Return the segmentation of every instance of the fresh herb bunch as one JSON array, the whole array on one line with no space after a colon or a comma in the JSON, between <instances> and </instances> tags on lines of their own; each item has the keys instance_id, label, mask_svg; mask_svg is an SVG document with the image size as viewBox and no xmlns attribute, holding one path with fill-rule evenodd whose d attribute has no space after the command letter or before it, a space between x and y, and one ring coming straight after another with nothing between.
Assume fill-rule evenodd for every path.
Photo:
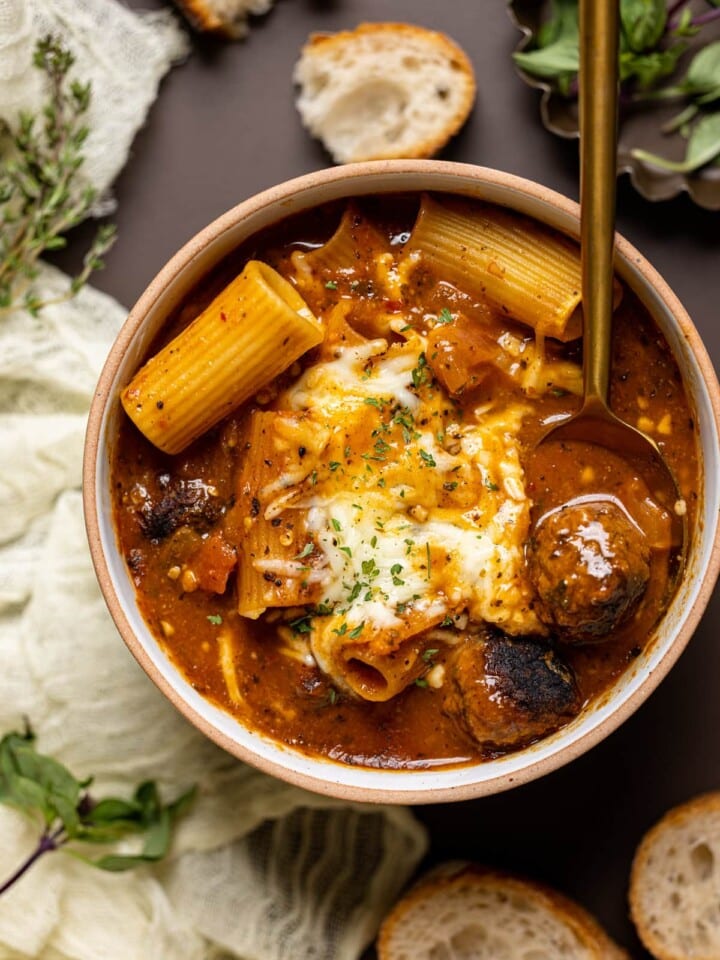
<instances>
[{"instance_id":1,"label":"fresh herb bunch","mask_svg":"<svg viewBox=\"0 0 720 960\"><path fill-rule=\"evenodd\" d=\"M695 36L710 23L720 19L720 0L707 0L708 10L695 14L687 0L674 0L668 4L663 0L620 0L620 35L619 68L621 87L621 107L661 100L685 101L683 109L661 129L666 133L678 132L687 139L686 155L682 161L672 161L640 149L632 150L633 157L670 171L690 173L720 158L720 113L711 109L720 99L720 41L712 42L701 48L692 59L683 78L678 82L663 86L663 82L675 72L680 58L688 48L687 38ZM579 47L578 0L553 0L552 14L539 30L532 49L513 54L515 62L525 72L548 81L558 92L568 97L576 97L578 91Z\"/></svg>"},{"instance_id":2,"label":"fresh herb bunch","mask_svg":"<svg viewBox=\"0 0 720 960\"><path fill-rule=\"evenodd\" d=\"M40 857L49 852L62 849L103 870L118 872L161 859L169 849L173 821L187 810L195 795L194 787L167 806L162 803L155 783L147 780L138 786L131 800L112 797L96 799L87 792L91 779L79 781L60 763L34 749L34 734L28 725L23 733L11 732L0 739L0 803L14 807L38 822L42 830L35 849L5 882L0 883L0 895L10 889ZM78 845L84 843L96 845L113 843L130 835L143 835L142 849L136 854L112 854L94 858L80 854Z\"/></svg>"},{"instance_id":3,"label":"fresh herb bunch","mask_svg":"<svg viewBox=\"0 0 720 960\"><path fill-rule=\"evenodd\" d=\"M115 241L115 227L107 224L100 227L84 259L83 269L73 278L66 294L51 301L43 301L32 288L38 273L37 261L45 251L56 250L66 246L65 233L84 219L97 197L96 189L78 181L78 173L84 161L83 148L89 128L82 122L91 101L91 84L69 79L68 74L74 62L73 54L56 38L47 35L36 46L32 63L46 75L48 98L39 117L21 111L15 128L5 124L1 131L5 148L0 167L0 315L22 306L34 315L44 306L70 298L85 284L92 272L103 267L102 257Z\"/></svg>"}]
</instances>

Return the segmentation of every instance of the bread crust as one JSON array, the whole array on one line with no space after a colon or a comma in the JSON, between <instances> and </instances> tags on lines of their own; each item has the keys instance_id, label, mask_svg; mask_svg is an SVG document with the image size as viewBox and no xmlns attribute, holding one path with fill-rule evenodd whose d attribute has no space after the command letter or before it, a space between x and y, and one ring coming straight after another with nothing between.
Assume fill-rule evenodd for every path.
<instances>
[{"instance_id":1,"label":"bread crust","mask_svg":"<svg viewBox=\"0 0 720 960\"><path fill-rule=\"evenodd\" d=\"M221 17L206 0L174 0L175 4L179 8L193 28L198 31L212 34L234 40L241 39L247 35L246 13L235 19Z\"/></svg>"},{"instance_id":2,"label":"bread crust","mask_svg":"<svg viewBox=\"0 0 720 960\"><path fill-rule=\"evenodd\" d=\"M639 936L646 948L658 960L718 960L715 955L686 954L670 950L656 936L649 918L643 908L643 898L644 883L648 882L647 872L651 855L656 842L666 831L685 826L696 817L701 818L712 813L720 814L720 790L702 794L668 811L643 837L636 850L631 870L629 893L630 914Z\"/></svg>"},{"instance_id":3,"label":"bread crust","mask_svg":"<svg viewBox=\"0 0 720 960\"><path fill-rule=\"evenodd\" d=\"M380 929L377 946L379 960L394 960L391 944L396 927L416 904L460 883L476 882L485 886L493 885L524 896L532 900L570 927L597 960L629 960L629 955L612 941L597 921L588 911L558 891L532 880L472 863L448 863L437 868L420 880L395 906L385 919Z\"/></svg>"},{"instance_id":4,"label":"bread crust","mask_svg":"<svg viewBox=\"0 0 720 960\"><path fill-rule=\"evenodd\" d=\"M472 63L460 46L444 33L416 25L397 22L360 23L356 28L335 33L312 33L303 48L301 56L322 56L328 53L341 52L352 47L358 38L369 36L383 36L396 41L400 48L406 40L419 41L433 47L450 61L464 82L460 101L452 113L448 114L444 127L434 136L419 140L409 149L396 150L390 149L352 158L357 162L369 160L430 158L439 152L459 130L468 118L476 96L476 82Z\"/></svg>"}]
</instances>

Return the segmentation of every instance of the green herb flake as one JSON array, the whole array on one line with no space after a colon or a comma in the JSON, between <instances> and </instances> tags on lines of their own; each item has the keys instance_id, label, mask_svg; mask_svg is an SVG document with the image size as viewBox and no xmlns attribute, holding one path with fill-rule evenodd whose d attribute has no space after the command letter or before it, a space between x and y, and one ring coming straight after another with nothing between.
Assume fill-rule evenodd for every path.
<instances>
[{"instance_id":1,"label":"green herb flake","mask_svg":"<svg viewBox=\"0 0 720 960\"><path fill-rule=\"evenodd\" d=\"M338 285L336 281L330 280L325 283L325 288L329 290L336 290Z\"/></svg>"},{"instance_id":2,"label":"green herb flake","mask_svg":"<svg viewBox=\"0 0 720 960\"><path fill-rule=\"evenodd\" d=\"M349 636L352 639L357 639L363 631L365 624L365 620L356 627L350 631Z\"/></svg>"},{"instance_id":3,"label":"green herb flake","mask_svg":"<svg viewBox=\"0 0 720 960\"><path fill-rule=\"evenodd\" d=\"M335 518L331 518L331 523L333 528L336 532L340 532L342 529L342 527L339 521Z\"/></svg>"},{"instance_id":4,"label":"green herb flake","mask_svg":"<svg viewBox=\"0 0 720 960\"><path fill-rule=\"evenodd\" d=\"M343 552L350 558L352 558L352 551L350 547L344 546L342 546L338 549Z\"/></svg>"},{"instance_id":5,"label":"green herb flake","mask_svg":"<svg viewBox=\"0 0 720 960\"><path fill-rule=\"evenodd\" d=\"M428 382L427 363L426 354L423 352L420 353L416 367L412 370L411 375L413 387L416 389L420 388L422 385Z\"/></svg>"},{"instance_id":6,"label":"green herb flake","mask_svg":"<svg viewBox=\"0 0 720 960\"><path fill-rule=\"evenodd\" d=\"M442 308L437 316L436 321L440 324L447 324L453 322L454 318L450 310L446 307Z\"/></svg>"},{"instance_id":7,"label":"green herb flake","mask_svg":"<svg viewBox=\"0 0 720 960\"><path fill-rule=\"evenodd\" d=\"M421 458L428 467L434 468L437 466L436 462L432 454L422 448L419 452Z\"/></svg>"},{"instance_id":8,"label":"green herb flake","mask_svg":"<svg viewBox=\"0 0 720 960\"><path fill-rule=\"evenodd\" d=\"M333 472L335 472L341 465L342 464L338 461L330 461L329 464L329 469Z\"/></svg>"},{"instance_id":9,"label":"green herb flake","mask_svg":"<svg viewBox=\"0 0 720 960\"><path fill-rule=\"evenodd\" d=\"M446 491L451 492L455 490L458 486L458 481L449 481L443 483L443 489Z\"/></svg>"},{"instance_id":10,"label":"green herb flake","mask_svg":"<svg viewBox=\"0 0 720 960\"><path fill-rule=\"evenodd\" d=\"M313 553L315 547L313 541L308 541L300 553L299 553L292 559L298 560L303 559Z\"/></svg>"},{"instance_id":11,"label":"green herb flake","mask_svg":"<svg viewBox=\"0 0 720 960\"><path fill-rule=\"evenodd\" d=\"M217 614L212 614L214 615L209 615L205 618L212 624L218 626L222 624L223 620L222 616Z\"/></svg>"}]
</instances>

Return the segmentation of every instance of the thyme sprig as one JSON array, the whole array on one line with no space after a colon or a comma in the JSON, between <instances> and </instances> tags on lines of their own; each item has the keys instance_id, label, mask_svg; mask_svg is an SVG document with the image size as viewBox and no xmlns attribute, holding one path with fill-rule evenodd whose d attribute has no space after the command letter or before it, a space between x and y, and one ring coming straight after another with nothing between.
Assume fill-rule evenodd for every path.
<instances>
[{"instance_id":1,"label":"thyme sprig","mask_svg":"<svg viewBox=\"0 0 720 960\"><path fill-rule=\"evenodd\" d=\"M108 797L99 799L88 792L91 780L79 780L59 762L35 751L33 731L27 725L24 733L12 732L0 739L0 803L13 807L37 822L41 831L35 848L4 882L0 881L0 896L8 890L45 854L65 848L77 857L94 866L107 871L118 872L161 859L169 849L173 821L187 810L195 794L194 787L169 805L162 804L155 782L145 781L138 786L131 799ZM138 853L110 853L104 856L92 857L81 854L82 844L112 844L130 835L142 836L142 847Z\"/></svg>"},{"instance_id":2,"label":"thyme sprig","mask_svg":"<svg viewBox=\"0 0 720 960\"><path fill-rule=\"evenodd\" d=\"M33 65L44 73L49 95L39 116L20 111L16 127L3 124L4 155L0 167L0 316L22 307L35 316L44 306L71 298L103 264L102 258L115 241L115 225L101 225L84 258L83 268L71 281L66 293L52 299L42 299L33 287L38 271L38 261L44 252L66 247L65 233L86 217L97 197L97 191L77 176L84 162L83 147L89 131L84 119L91 101L91 84L68 79L75 57L56 37L48 35L36 43Z\"/></svg>"}]
</instances>

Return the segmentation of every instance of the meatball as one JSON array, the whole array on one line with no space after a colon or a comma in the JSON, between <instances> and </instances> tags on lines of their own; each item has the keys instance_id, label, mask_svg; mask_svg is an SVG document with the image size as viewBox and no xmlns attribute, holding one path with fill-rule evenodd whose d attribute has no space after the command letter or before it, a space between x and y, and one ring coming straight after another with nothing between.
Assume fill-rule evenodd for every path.
<instances>
[{"instance_id":1,"label":"meatball","mask_svg":"<svg viewBox=\"0 0 720 960\"><path fill-rule=\"evenodd\" d=\"M519 748L552 732L577 713L580 706L580 698L572 671L546 641L533 638L511 638L489 629L483 636L470 638L461 644L447 665L447 691L443 706L445 713L453 717L478 745L490 750L502 751Z\"/></svg>"},{"instance_id":2,"label":"meatball","mask_svg":"<svg viewBox=\"0 0 720 960\"><path fill-rule=\"evenodd\" d=\"M627 618L644 591L648 582L650 553L645 536L618 506L608 500L567 505L547 515L537 527L529 551L529 571L537 593L536 611L541 620L556 630L559 639L569 642L585 642L604 637Z\"/></svg>"}]
</instances>

